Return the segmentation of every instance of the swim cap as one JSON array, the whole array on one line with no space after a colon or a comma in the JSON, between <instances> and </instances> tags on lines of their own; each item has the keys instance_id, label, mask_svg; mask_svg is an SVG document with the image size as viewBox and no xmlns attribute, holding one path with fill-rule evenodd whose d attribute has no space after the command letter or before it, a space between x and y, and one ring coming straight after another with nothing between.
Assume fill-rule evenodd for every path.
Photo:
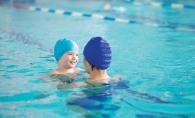
<instances>
[{"instance_id":1,"label":"swim cap","mask_svg":"<svg viewBox=\"0 0 195 118\"><path fill-rule=\"evenodd\" d=\"M98 68L104 70L108 68L111 62L112 54L111 48L109 44L104 38L100 37L95 37L91 38L89 42L88 42L84 48L84 49L83 53L85 57L89 64Z\"/></svg>"},{"instance_id":2,"label":"swim cap","mask_svg":"<svg viewBox=\"0 0 195 118\"><path fill-rule=\"evenodd\" d=\"M78 51L79 53L79 49L76 43L71 40L65 39L60 39L62 40L58 40L55 45L54 48L54 55L57 62L59 61L62 56L66 53L70 51Z\"/></svg>"}]
</instances>

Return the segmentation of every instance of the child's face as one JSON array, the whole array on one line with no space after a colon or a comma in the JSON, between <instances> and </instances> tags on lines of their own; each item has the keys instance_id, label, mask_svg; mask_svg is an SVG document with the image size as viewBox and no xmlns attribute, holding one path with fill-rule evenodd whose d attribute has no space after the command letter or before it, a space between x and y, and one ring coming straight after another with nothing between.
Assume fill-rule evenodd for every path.
<instances>
[{"instance_id":1,"label":"child's face","mask_svg":"<svg viewBox=\"0 0 195 118\"><path fill-rule=\"evenodd\" d=\"M61 59L59 61L60 66L62 66L68 69L70 68L74 68L76 65L78 61L78 52L76 51L70 51L66 53L61 57Z\"/></svg>"}]
</instances>

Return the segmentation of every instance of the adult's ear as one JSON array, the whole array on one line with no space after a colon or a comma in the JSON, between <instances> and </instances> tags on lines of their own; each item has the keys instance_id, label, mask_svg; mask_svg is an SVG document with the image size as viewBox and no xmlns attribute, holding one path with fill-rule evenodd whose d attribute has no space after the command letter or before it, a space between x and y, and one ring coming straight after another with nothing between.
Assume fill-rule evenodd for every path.
<instances>
[{"instance_id":1,"label":"adult's ear","mask_svg":"<svg viewBox=\"0 0 195 118\"><path fill-rule=\"evenodd\" d=\"M86 59L85 60L87 66L91 66Z\"/></svg>"},{"instance_id":2,"label":"adult's ear","mask_svg":"<svg viewBox=\"0 0 195 118\"><path fill-rule=\"evenodd\" d=\"M83 54L83 59L87 66L91 66L86 59L84 55Z\"/></svg>"}]
</instances>

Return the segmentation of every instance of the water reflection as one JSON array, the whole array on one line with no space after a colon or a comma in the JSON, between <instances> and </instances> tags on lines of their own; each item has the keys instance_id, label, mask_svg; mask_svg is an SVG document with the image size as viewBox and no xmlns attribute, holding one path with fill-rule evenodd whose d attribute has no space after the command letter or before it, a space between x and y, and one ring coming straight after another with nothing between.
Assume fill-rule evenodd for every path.
<instances>
[{"instance_id":1,"label":"water reflection","mask_svg":"<svg viewBox=\"0 0 195 118\"><path fill-rule=\"evenodd\" d=\"M75 112L79 113L84 117L91 117L89 118L98 117L112 117L116 115L116 113L120 108L120 106L114 102L113 97L115 93L115 92L111 86L110 84L101 84L103 83L95 84L94 83L92 84L90 83L85 86L85 90L84 88L81 93L78 93L68 98L66 98L66 107L71 110Z\"/></svg>"}]
</instances>

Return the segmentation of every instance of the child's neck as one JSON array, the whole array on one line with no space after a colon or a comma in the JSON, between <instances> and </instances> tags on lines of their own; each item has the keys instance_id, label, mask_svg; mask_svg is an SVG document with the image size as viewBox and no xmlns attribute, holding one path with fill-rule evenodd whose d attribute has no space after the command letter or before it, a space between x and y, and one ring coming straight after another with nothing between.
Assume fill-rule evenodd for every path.
<instances>
[{"instance_id":1,"label":"child's neck","mask_svg":"<svg viewBox=\"0 0 195 118\"><path fill-rule=\"evenodd\" d=\"M65 73L73 73L74 72L74 68L64 68L66 67L59 66L58 69L60 72Z\"/></svg>"},{"instance_id":2,"label":"child's neck","mask_svg":"<svg viewBox=\"0 0 195 118\"><path fill-rule=\"evenodd\" d=\"M108 79L110 78L107 74L106 70L100 70L95 68L94 67L92 71L91 69L90 76L90 80L95 80Z\"/></svg>"}]
</instances>

